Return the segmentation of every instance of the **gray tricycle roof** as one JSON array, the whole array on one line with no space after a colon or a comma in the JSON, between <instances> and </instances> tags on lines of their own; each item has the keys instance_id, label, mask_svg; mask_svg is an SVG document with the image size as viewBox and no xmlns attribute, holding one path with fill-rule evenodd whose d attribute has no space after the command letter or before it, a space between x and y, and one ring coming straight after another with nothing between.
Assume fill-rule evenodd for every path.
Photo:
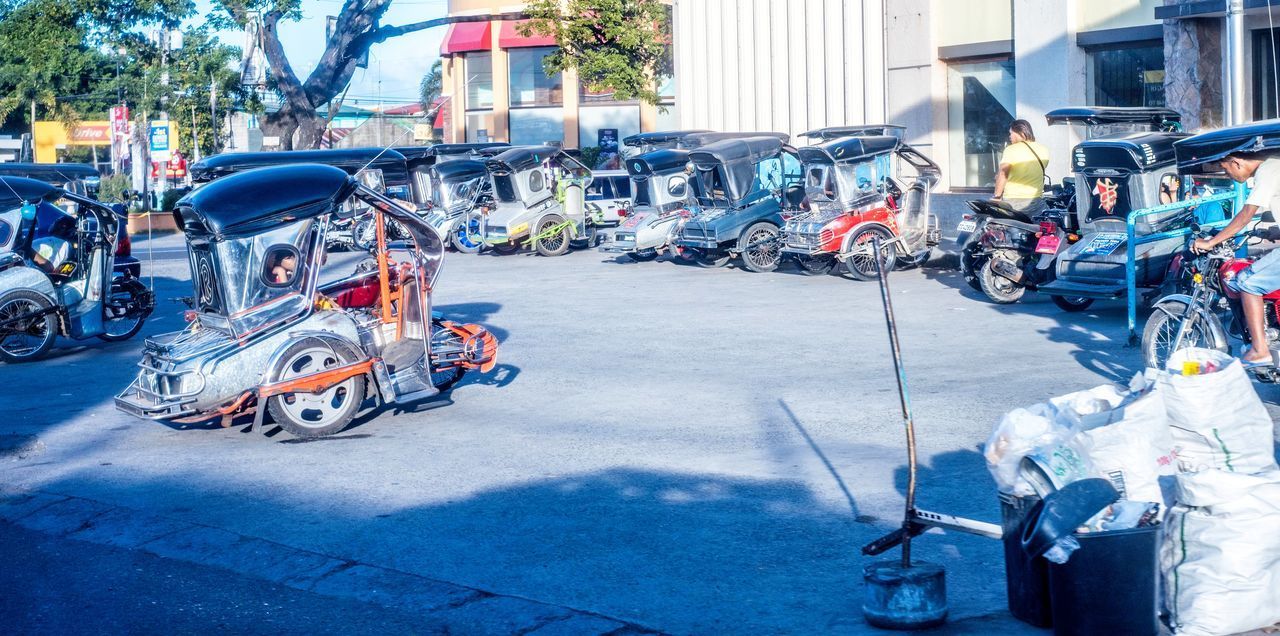
<instances>
[{"instance_id":1,"label":"gray tricycle roof","mask_svg":"<svg viewBox=\"0 0 1280 636\"><path fill-rule=\"evenodd\" d=\"M626 170L632 177L642 177L662 172L674 170L682 170L689 162L689 151L676 149L663 149L641 154L626 161Z\"/></svg>"},{"instance_id":2,"label":"gray tricycle roof","mask_svg":"<svg viewBox=\"0 0 1280 636\"><path fill-rule=\"evenodd\" d=\"M1221 160L1234 153L1274 152L1280 149L1280 119L1270 119L1212 131L1194 135L1177 141L1174 145L1178 168L1189 168Z\"/></svg>"},{"instance_id":3,"label":"gray tricycle roof","mask_svg":"<svg viewBox=\"0 0 1280 636\"><path fill-rule=\"evenodd\" d=\"M1181 116L1178 112L1168 108L1152 107L1110 107L1081 106L1059 108L1045 114L1048 125L1069 124L1074 123L1092 125L1118 123L1148 123L1154 126L1159 126L1167 122L1180 122Z\"/></svg>"},{"instance_id":4,"label":"gray tricycle roof","mask_svg":"<svg viewBox=\"0 0 1280 636\"><path fill-rule=\"evenodd\" d=\"M894 137L900 140L905 137L906 126L888 124L872 124L868 125L861 125L826 127L804 132L800 136L807 138L815 138L824 141L828 141L851 136L887 136Z\"/></svg>"},{"instance_id":5,"label":"gray tricycle roof","mask_svg":"<svg viewBox=\"0 0 1280 636\"><path fill-rule=\"evenodd\" d=\"M0 176L0 210L9 210L28 202L34 202L39 200L54 201L60 198L64 193L63 189L50 183L30 178L15 176Z\"/></svg>"},{"instance_id":6,"label":"gray tricycle roof","mask_svg":"<svg viewBox=\"0 0 1280 636\"><path fill-rule=\"evenodd\" d=\"M100 172L94 167L88 164L78 163L57 163L51 164L6 162L0 164L0 176L25 177L60 185L92 177L101 177Z\"/></svg>"},{"instance_id":7,"label":"gray tricycle roof","mask_svg":"<svg viewBox=\"0 0 1280 636\"><path fill-rule=\"evenodd\" d=\"M1096 138L1079 143L1072 152L1072 160L1075 170L1085 172L1096 169L1109 169L1139 172L1147 172L1173 164L1175 160L1174 143L1190 136L1183 133L1155 132L1137 132Z\"/></svg>"},{"instance_id":8,"label":"gray tricycle roof","mask_svg":"<svg viewBox=\"0 0 1280 636\"><path fill-rule=\"evenodd\" d=\"M762 137L768 137L776 139L784 144L789 141L789 134L775 132L704 132L687 135L680 143L681 148L691 150L702 148L713 144L728 140Z\"/></svg>"},{"instance_id":9,"label":"gray tricycle roof","mask_svg":"<svg viewBox=\"0 0 1280 636\"><path fill-rule=\"evenodd\" d=\"M855 162L897 150L902 144L897 136L846 136L814 146L801 147L797 150L804 164L816 163Z\"/></svg>"},{"instance_id":10,"label":"gray tricycle roof","mask_svg":"<svg viewBox=\"0 0 1280 636\"><path fill-rule=\"evenodd\" d=\"M265 152L226 153L205 158L191 166L191 177L194 182L211 181L232 174L262 167L310 163L327 165L339 168L353 175L365 168L383 170L383 180L389 184L404 184L409 180L405 156L395 150L379 148L352 148L346 149L306 150Z\"/></svg>"},{"instance_id":11,"label":"gray tricycle roof","mask_svg":"<svg viewBox=\"0 0 1280 636\"><path fill-rule=\"evenodd\" d=\"M623 145L631 147L638 147L648 145L667 143L678 142L689 136L694 134L711 132L703 129L694 129L690 130L664 131L649 132L636 134L625 137L622 140Z\"/></svg>"}]
</instances>

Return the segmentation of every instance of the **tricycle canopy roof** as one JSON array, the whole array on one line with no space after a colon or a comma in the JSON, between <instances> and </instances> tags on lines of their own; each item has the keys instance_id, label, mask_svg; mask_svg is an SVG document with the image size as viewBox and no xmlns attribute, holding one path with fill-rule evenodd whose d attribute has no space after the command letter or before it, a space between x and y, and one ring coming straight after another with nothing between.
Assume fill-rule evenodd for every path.
<instances>
[{"instance_id":1,"label":"tricycle canopy roof","mask_svg":"<svg viewBox=\"0 0 1280 636\"><path fill-rule=\"evenodd\" d=\"M382 170L384 182L389 185L402 185L408 183L408 172L405 156L396 150L377 148L338 149L240 153L229 153L212 156L195 163L190 170L193 181L207 182L232 174L262 167L306 163L323 164L339 168L352 175L365 168Z\"/></svg>"},{"instance_id":2,"label":"tricycle canopy roof","mask_svg":"<svg viewBox=\"0 0 1280 636\"><path fill-rule=\"evenodd\" d=\"M627 173L634 177L644 177L650 175L672 170L681 170L688 164L690 151L675 149L664 149L641 154L626 161Z\"/></svg>"},{"instance_id":3,"label":"tricycle canopy roof","mask_svg":"<svg viewBox=\"0 0 1280 636\"><path fill-rule=\"evenodd\" d=\"M0 163L0 176L26 177L60 185L73 181L81 180L91 177L100 177L100 172L94 167L88 164L76 163L61 163L49 164L27 163Z\"/></svg>"},{"instance_id":4,"label":"tricycle canopy roof","mask_svg":"<svg viewBox=\"0 0 1280 636\"><path fill-rule=\"evenodd\" d=\"M580 170L589 175L589 170L578 161L566 153L561 148L552 146L522 146L509 149L487 160L486 164L490 170L500 171L505 170L517 172L537 167L549 159L555 159L562 165L571 170Z\"/></svg>"},{"instance_id":5,"label":"tricycle canopy roof","mask_svg":"<svg viewBox=\"0 0 1280 636\"><path fill-rule=\"evenodd\" d=\"M693 129L691 130L661 131L641 133L628 136L622 139L623 145L631 147L638 147L657 144L678 142L691 135L699 133L706 133L711 131L699 129Z\"/></svg>"},{"instance_id":6,"label":"tricycle canopy roof","mask_svg":"<svg viewBox=\"0 0 1280 636\"><path fill-rule=\"evenodd\" d=\"M1280 150L1280 119L1271 119L1197 134L1178 141L1174 146L1179 168L1188 168L1225 159L1229 154L1238 153L1271 152Z\"/></svg>"},{"instance_id":7,"label":"tricycle canopy roof","mask_svg":"<svg viewBox=\"0 0 1280 636\"><path fill-rule=\"evenodd\" d=\"M1084 106L1059 108L1045 114L1048 125L1069 124L1075 123L1091 125L1117 123L1148 123L1157 127L1167 122L1179 122L1182 116L1173 109L1153 107L1093 107Z\"/></svg>"},{"instance_id":8,"label":"tricycle canopy roof","mask_svg":"<svg viewBox=\"0 0 1280 636\"><path fill-rule=\"evenodd\" d=\"M789 134L775 132L704 132L687 135L680 143L680 147L689 150L696 149L727 140L766 137L774 138L784 144L789 141Z\"/></svg>"},{"instance_id":9,"label":"tricycle canopy roof","mask_svg":"<svg viewBox=\"0 0 1280 636\"><path fill-rule=\"evenodd\" d=\"M866 125L826 127L801 133L802 137L818 139L822 141L828 141L851 136L887 136L894 137L900 140L904 138L906 129L904 126L888 124L873 124Z\"/></svg>"},{"instance_id":10,"label":"tricycle canopy roof","mask_svg":"<svg viewBox=\"0 0 1280 636\"><path fill-rule=\"evenodd\" d=\"M891 136L846 136L818 145L798 148L802 163L820 163L857 162L874 156L896 151L902 144L898 137Z\"/></svg>"},{"instance_id":11,"label":"tricycle canopy roof","mask_svg":"<svg viewBox=\"0 0 1280 636\"><path fill-rule=\"evenodd\" d=\"M44 181L18 176L0 176L0 211L7 211L26 202L33 202L39 200L54 201L60 198L65 192L61 188Z\"/></svg>"},{"instance_id":12,"label":"tricycle canopy roof","mask_svg":"<svg viewBox=\"0 0 1280 636\"><path fill-rule=\"evenodd\" d=\"M704 165L717 163L744 162L753 163L779 155L785 144L784 140L771 136L752 136L754 137L728 139L716 142L689 152L689 160L696 164Z\"/></svg>"},{"instance_id":13,"label":"tricycle canopy roof","mask_svg":"<svg viewBox=\"0 0 1280 636\"><path fill-rule=\"evenodd\" d=\"M430 157L435 157L476 154L489 154L485 151L493 152L493 149L505 149L511 147L507 142L489 142L485 143L447 143L424 146L401 147L394 149L412 162Z\"/></svg>"},{"instance_id":14,"label":"tricycle canopy roof","mask_svg":"<svg viewBox=\"0 0 1280 636\"><path fill-rule=\"evenodd\" d=\"M221 238L252 235L332 211L351 194L356 186L355 180L346 172L336 167L318 164L295 164L261 168L234 174L217 180L188 194L178 201L174 214L179 227L187 234Z\"/></svg>"},{"instance_id":15,"label":"tricycle canopy roof","mask_svg":"<svg viewBox=\"0 0 1280 636\"><path fill-rule=\"evenodd\" d=\"M482 161L466 159L436 164L433 169L442 180L449 181L461 181L484 177L487 175L486 164Z\"/></svg>"},{"instance_id":16,"label":"tricycle canopy roof","mask_svg":"<svg viewBox=\"0 0 1280 636\"><path fill-rule=\"evenodd\" d=\"M1097 138L1077 144L1072 154L1073 165L1076 171L1081 172L1097 169L1109 169L1142 172L1150 171L1174 163L1174 143L1189 136L1181 133L1139 132Z\"/></svg>"}]
</instances>

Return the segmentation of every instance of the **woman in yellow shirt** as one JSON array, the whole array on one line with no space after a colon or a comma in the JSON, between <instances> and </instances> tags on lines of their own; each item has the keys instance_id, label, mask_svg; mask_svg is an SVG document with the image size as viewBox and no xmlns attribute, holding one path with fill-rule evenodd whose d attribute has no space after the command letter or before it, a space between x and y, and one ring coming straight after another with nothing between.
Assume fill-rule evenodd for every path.
<instances>
[{"instance_id":1,"label":"woman in yellow shirt","mask_svg":"<svg viewBox=\"0 0 1280 636\"><path fill-rule=\"evenodd\" d=\"M1049 157L1048 148L1035 141L1034 133L1029 122L1019 119L1012 123L1009 130L1009 144L1003 151L996 177L994 199L1003 199L1013 207L1028 214L1034 214L1043 207L1042 194Z\"/></svg>"}]
</instances>

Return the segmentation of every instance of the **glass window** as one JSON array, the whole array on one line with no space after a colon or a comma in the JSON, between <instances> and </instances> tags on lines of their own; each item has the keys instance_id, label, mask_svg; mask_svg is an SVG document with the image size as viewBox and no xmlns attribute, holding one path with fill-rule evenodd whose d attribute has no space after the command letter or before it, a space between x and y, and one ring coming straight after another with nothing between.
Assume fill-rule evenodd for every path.
<instances>
[{"instance_id":1,"label":"glass window","mask_svg":"<svg viewBox=\"0 0 1280 636\"><path fill-rule=\"evenodd\" d=\"M494 122L493 111L477 111L466 113L466 141L473 143L486 143L492 141Z\"/></svg>"},{"instance_id":2,"label":"glass window","mask_svg":"<svg viewBox=\"0 0 1280 636\"><path fill-rule=\"evenodd\" d=\"M1276 80L1277 73L1274 63L1276 53L1272 46L1273 42L1280 41L1280 27L1273 32L1263 29L1253 31L1252 56L1254 61L1252 65L1252 115L1255 120L1275 118L1280 115L1280 110L1277 103Z\"/></svg>"},{"instance_id":3,"label":"glass window","mask_svg":"<svg viewBox=\"0 0 1280 636\"><path fill-rule=\"evenodd\" d=\"M542 191L545 186L545 177L541 170L534 170L529 175L528 181L530 193L537 193Z\"/></svg>"},{"instance_id":4,"label":"glass window","mask_svg":"<svg viewBox=\"0 0 1280 636\"><path fill-rule=\"evenodd\" d=\"M684 176L676 175L668 179L667 187L669 195L675 198L685 198L687 191L687 180Z\"/></svg>"},{"instance_id":5,"label":"glass window","mask_svg":"<svg viewBox=\"0 0 1280 636\"><path fill-rule=\"evenodd\" d=\"M523 108L513 109L509 112L510 126L510 143L514 145L539 145L551 142L562 142L564 138L564 120L563 107L550 107L548 108Z\"/></svg>"},{"instance_id":6,"label":"glass window","mask_svg":"<svg viewBox=\"0 0 1280 636\"><path fill-rule=\"evenodd\" d=\"M1014 119L1015 105L1014 64L1012 60L1003 60L950 64L948 70L948 108L950 131L950 149L952 182L954 186L990 188L994 186L999 157L1008 140L1008 128Z\"/></svg>"},{"instance_id":7,"label":"glass window","mask_svg":"<svg viewBox=\"0 0 1280 636\"><path fill-rule=\"evenodd\" d=\"M264 259L264 265L262 275L263 280L268 286L277 287L290 285L296 277L300 255L298 249L290 245L280 245L269 248Z\"/></svg>"},{"instance_id":8,"label":"glass window","mask_svg":"<svg viewBox=\"0 0 1280 636\"><path fill-rule=\"evenodd\" d=\"M493 107L492 53L488 52L473 52L465 54L465 80L467 96L466 105L466 110L489 109Z\"/></svg>"},{"instance_id":9,"label":"glass window","mask_svg":"<svg viewBox=\"0 0 1280 636\"><path fill-rule=\"evenodd\" d=\"M613 198L613 190L608 179L598 179L593 180L584 193L587 200L600 200Z\"/></svg>"},{"instance_id":10,"label":"glass window","mask_svg":"<svg viewBox=\"0 0 1280 636\"><path fill-rule=\"evenodd\" d=\"M1132 46L1122 49L1096 50L1091 53L1091 62L1089 68L1090 104L1100 106L1133 107L1145 106L1156 107L1165 105L1163 45L1155 44L1146 46Z\"/></svg>"},{"instance_id":11,"label":"glass window","mask_svg":"<svg viewBox=\"0 0 1280 636\"><path fill-rule=\"evenodd\" d=\"M548 77L544 70L543 61L548 54L554 51L555 47L541 47L509 50L510 101L511 107L523 107L559 105L563 103L562 78L560 72Z\"/></svg>"}]
</instances>

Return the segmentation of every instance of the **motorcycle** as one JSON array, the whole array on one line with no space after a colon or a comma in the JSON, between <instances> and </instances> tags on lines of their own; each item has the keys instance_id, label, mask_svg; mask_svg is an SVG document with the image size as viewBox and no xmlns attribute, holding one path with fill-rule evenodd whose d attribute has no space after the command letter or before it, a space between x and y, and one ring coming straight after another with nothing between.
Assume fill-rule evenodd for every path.
<instances>
[{"instance_id":1,"label":"motorcycle","mask_svg":"<svg viewBox=\"0 0 1280 636\"><path fill-rule=\"evenodd\" d=\"M1060 253L1080 237L1066 230L1071 215L1064 209L1050 208L1033 218L1012 208L1006 202L991 200L974 200L967 203L977 216L983 219L981 230L962 253L962 268L977 281L977 288L996 304L1017 303L1028 289L1033 290L1053 281L1055 277L1054 262ZM1092 303L1092 299L1052 295L1052 301L1066 311L1082 311Z\"/></svg>"},{"instance_id":2,"label":"motorcycle","mask_svg":"<svg viewBox=\"0 0 1280 636\"><path fill-rule=\"evenodd\" d=\"M128 221L117 209L42 181L18 177L0 177L0 290L0 356L0 360L11 363L39 360L51 349L58 335L79 341L95 337L110 342L126 340L137 334L154 308L154 294L127 270L113 276L119 225ZM61 215L45 236L36 237L36 219L41 213ZM73 215L58 210L52 203L63 199L75 204Z\"/></svg>"},{"instance_id":3,"label":"motorcycle","mask_svg":"<svg viewBox=\"0 0 1280 636\"><path fill-rule=\"evenodd\" d=\"M958 225L956 243L960 248L961 274L974 291L983 291L978 276L978 272L982 264L978 257L982 249L977 240L986 224L992 216L986 206L979 207L973 202L966 202L971 211L962 215L961 221ZM1042 211L1034 216L1029 216L1027 222L1036 225L1042 220L1055 220L1051 217L1059 217L1069 233L1075 233L1074 218L1069 212L1076 206L1074 178L1066 177L1061 184L1048 186L1044 194ZM1011 215L1001 209L998 215L1003 218Z\"/></svg>"},{"instance_id":4,"label":"motorcycle","mask_svg":"<svg viewBox=\"0 0 1280 636\"><path fill-rule=\"evenodd\" d=\"M1144 362L1148 367L1163 368L1172 354L1180 349L1194 347L1213 349L1226 353L1231 351L1229 336L1250 344L1250 335L1244 323L1240 293L1231 288L1227 283L1256 260L1251 257L1238 257L1238 251L1253 239L1280 240L1280 227L1257 228L1220 244L1205 254L1189 254L1183 261L1184 279L1190 281L1190 288L1167 295L1156 302L1144 328L1141 343ZM1263 296L1269 349L1274 349L1280 342L1280 321L1276 312L1280 294L1279 290ZM1250 369L1260 381L1274 383L1280 380L1280 370L1273 366ZM1193 237L1210 238L1217 232L1192 225Z\"/></svg>"}]
</instances>

